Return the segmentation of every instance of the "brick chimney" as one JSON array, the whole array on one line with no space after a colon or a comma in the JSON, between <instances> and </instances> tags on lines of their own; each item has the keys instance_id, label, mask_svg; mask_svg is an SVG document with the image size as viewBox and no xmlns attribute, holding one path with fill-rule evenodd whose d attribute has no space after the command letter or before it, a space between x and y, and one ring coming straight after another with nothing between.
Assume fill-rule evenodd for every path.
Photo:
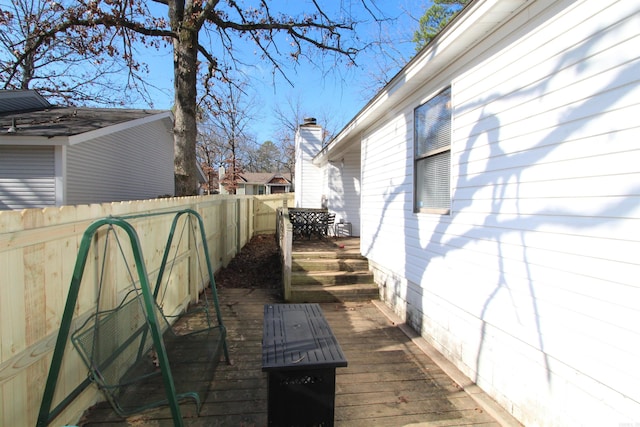
<instances>
[{"instance_id":1,"label":"brick chimney","mask_svg":"<svg viewBox=\"0 0 640 427\"><path fill-rule=\"evenodd\" d=\"M304 208L321 208L323 188L323 177L321 169L312 163L313 159L322 149L322 127L318 125L315 118L309 117L303 119L303 123L298 128L295 139L295 174L294 178L295 186L295 207Z\"/></svg>"}]
</instances>

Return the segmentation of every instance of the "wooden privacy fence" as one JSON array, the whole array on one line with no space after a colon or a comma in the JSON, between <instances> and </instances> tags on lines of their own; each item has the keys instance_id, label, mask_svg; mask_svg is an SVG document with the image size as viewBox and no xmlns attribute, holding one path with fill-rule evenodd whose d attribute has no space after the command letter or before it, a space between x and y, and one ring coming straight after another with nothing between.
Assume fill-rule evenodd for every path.
<instances>
[{"instance_id":1,"label":"wooden privacy fence","mask_svg":"<svg viewBox=\"0 0 640 427\"><path fill-rule=\"evenodd\" d=\"M207 237L207 246L215 271L226 265L254 234L274 233L276 228L276 209L293 202L293 194L264 196L204 196L26 210L22 211L0 211L0 425L28 426L35 425L54 346L80 241L84 230L94 221L109 216L126 216L145 213L192 209L202 217ZM104 252L104 235L98 234L94 240L95 253L89 257L75 311L74 325L81 324L96 308L95 304L99 283L103 285L102 293L110 296L114 305L119 301L121 288L128 279L127 270L133 266L116 255L117 247ZM174 285L164 301L166 312L178 312L191 302L197 301L199 293L205 285L198 273L197 263L202 250L201 244L187 239L183 242L175 241L178 252L175 263L168 278ZM157 275L172 219L172 215L142 216L131 221L138 234L147 269L151 280ZM86 378L87 374L78 355L69 343L66 351L53 404L57 405ZM72 401L55 420L55 426L76 422L84 410L101 398L94 387L89 387ZM102 263L103 258L113 258L113 262Z\"/></svg>"}]
</instances>

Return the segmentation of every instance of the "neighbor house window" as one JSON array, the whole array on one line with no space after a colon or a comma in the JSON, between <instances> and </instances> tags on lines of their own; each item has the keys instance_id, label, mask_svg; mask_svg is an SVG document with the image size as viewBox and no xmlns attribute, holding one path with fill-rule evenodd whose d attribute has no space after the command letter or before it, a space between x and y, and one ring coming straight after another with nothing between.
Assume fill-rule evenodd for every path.
<instances>
[{"instance_id":1,"label":"neighbor house window","mask_svg":"<svg viewBox=\"0 0 640 427\"><path fill-rule=\"evenodd\" d=\"M450 158L451 136L451 88L449 87L438 94L424 104L415 109L415 211L420 212L448 213L450 208Z\"/></svg>"}]
</instances>

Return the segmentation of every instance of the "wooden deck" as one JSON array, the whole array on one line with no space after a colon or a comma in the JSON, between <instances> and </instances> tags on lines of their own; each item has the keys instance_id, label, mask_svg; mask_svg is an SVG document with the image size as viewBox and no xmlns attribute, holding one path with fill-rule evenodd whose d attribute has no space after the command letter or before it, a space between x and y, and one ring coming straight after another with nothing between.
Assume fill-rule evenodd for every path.
<instances>
[{"instance_id":1,"label":"wooden deck","mask_svg":"<svg viewBox=\"0 0 640 427\"><path fill-rule=\"evenodd\" d=\"M336 369L336 426L484 426L517 425L475 386L465 385L463 376L456 380L441 368L421 349L419 339L413 339L404 332L402 326L391 320L375 302L321 304L322 309L348 360L348 367ZM261 350L263 307L265 303L280 302L276 291L255 289L223 289L220 293L222 315L228 329L228 339L233 365L220 364L199 417L195 413L195 405L184 403L181 407L186 426L265 426L267 422L267 387L266 374L261 371ZM80 424L86 426L171 426L172 422L168 408L154 410L122 420L117 417L106 404L99 404L85 414ZM489 405L481 405L482 400Z\"/></svg>"},{"instance_id":2,"label":"wooden deck","mask_svg":"<svg viewBox=\"0 0 640 427\"><path fill-rule=\"evenodd\" d=\"M293 240L293 252L309 252L340 251L353 252L359 254L360 252L360 237L341 237L337 238L329 237L320 239L314 237L310 239L305 239L307 238Z\"/></svg>"}]
</instances>

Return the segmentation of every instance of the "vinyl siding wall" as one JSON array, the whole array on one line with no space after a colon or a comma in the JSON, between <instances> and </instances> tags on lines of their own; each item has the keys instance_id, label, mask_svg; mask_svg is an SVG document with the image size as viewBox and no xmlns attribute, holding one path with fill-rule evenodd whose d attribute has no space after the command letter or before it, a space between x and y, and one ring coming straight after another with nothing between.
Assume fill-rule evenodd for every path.
<instances>
[{"instance_id":1,"label":"vinyl siding wall","mask_svg":"<svg viewBox=\"0 0 640 427\"><path fill-rule=\"evenodd\" d=\"M352 152L346 153L342 159L329 164L326 168L328 175L329 196L328 205L330 211L336 214L335 221L343 220L352 224L352 235L356 236L360 236L360 195L361 187L360 182L361 178L360 157L359 149L357 152Z\"/></svg>"},{"instance_id":2,"label":"vinyl siding wall","mask_svg":"<svg viewBox=\"0 0 640 427\"><path fill-rule=\"evenodd\" d=\"M323 181L326 177L325 172L320 168L312 163L313 157L322 149L322 127L315 125L304 125L299 127L295 140L296 148L295 177L295 207L304 208L320 208L322 203L322 196L327 194L322 190L327 187L323 185ZM304 181L304 186L298 184Z\"/></svg>"},{"instance_id":3,"label":"vinyl siding wall","mask_svg":"<svg viewBox=\"0 0 640 427\"><path fill-rule=\"evenodd\" d=\"M43 207L56 205L56 185L55 150L54 146L32 146L24 147L18 146L0 145L0 210L31 208Z\"/></svg>"},{"instance_id":4,"label":"vinyl siding wall","mask_svg":"<svg viewBox=\"0 0 640 427\"><path fill-rule=\"evenodd\" d=\"M640 422L640 345L640 165L640 61L637 48L640 44L640 3L627 1L535 1L439 75L433 75L413 97L389 109L388 119L367 130L362 136L362 249L370 260L387 301L431 343L526 425L559 426L621 426ZM452 211L450 215L413 214L413 110L451 83L453 110L451 183Z\"/></svg>"},{"instance_id":5,"label":"vinyl siding wall","mask_svg":"<svg viewBox=\"0 0 640 427\"><path fill-rule=\"evenodd\" d=\"M67 151L66 184L66 204L82 204L115 201L147 199L174 193L173 148L173 137L163 121L156 121L70 146Z\"/></svg>"}]
</instances>

